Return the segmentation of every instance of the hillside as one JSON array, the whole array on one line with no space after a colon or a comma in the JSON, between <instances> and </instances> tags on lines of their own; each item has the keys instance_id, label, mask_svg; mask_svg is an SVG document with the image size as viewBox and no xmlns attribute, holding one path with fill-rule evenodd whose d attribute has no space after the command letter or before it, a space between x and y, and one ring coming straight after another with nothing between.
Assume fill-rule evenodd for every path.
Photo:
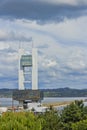
<instances>
[{"instance_id":1,"label":"hillside","mask_svg":"<svg viewBox=\"0 0 87 130\"><path fill-rule=\"evenodd\" d=\"M44 97L87 97L87 89L77 89L63 88L60 88L56 89L41 89L42 93L43 91ZM12 97L12 92L15 90L13 89L0 89L0 97L8 97L6 98L11 97Z\"/></svg>"}]
</instances>

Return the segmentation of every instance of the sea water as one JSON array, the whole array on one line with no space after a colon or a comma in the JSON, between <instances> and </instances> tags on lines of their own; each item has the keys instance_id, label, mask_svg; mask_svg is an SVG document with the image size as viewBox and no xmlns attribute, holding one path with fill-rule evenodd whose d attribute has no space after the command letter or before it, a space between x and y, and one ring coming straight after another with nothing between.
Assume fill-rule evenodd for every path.
<instances>
[{"instance_id":1,"label":"sea water","mask_svg":"<svg viewBox=\"0 0 87 130\"><path fill-rule=\"evenodd\" d=\"M87 99L86 97L50 97L48 98L49 97L45 98L42 100L42 103L51 103L55 102L53 103L58 102L70 101L79 100L83 100L83 102L86 98ZM18 106L19 105L18 101L16 101L14 100L13 102L12 98L0 98L0 106L2 107L13 106L11 105ZM84 102L85 105L87 105L87 102Z\"/></svg>"}]
</instances>

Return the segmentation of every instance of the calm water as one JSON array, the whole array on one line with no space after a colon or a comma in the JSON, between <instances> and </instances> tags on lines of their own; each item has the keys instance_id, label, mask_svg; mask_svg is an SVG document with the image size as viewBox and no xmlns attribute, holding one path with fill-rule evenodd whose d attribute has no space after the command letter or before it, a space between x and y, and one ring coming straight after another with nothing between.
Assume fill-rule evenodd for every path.
<instances>
[{"instance_id":1,"label":"calm water","mask_svg":"<svg viewBox=\"0 0 87 130\"><path fill-rule=\"evenodd\" d=\"M0 106L4 107L5 105L5 107L8 106L12 106L12 98L0 98ZM16 101L14 101L14 106L17 106L18 104L18 102Z\"/></svg>"},{"instance_id":2,"label":"calm water","mask_svg":"<svg viewBox=\"0 0 87 130\"><path fill-rule=\"evenodd\" d=\"M87 99L86 97L73 97L75 98L71 97L58 98L60 97L56 98L52 98L54 97L50 98L52 97L48 98L44 98L42 102L42 103L46 103L57 102L72 101L77 100L83 100ZM12 106L12 98L0 98L0 106ZM16 101L14 101L14 106L17 106L18 104L18 102ZM83 103L86 105L87 105L87 102Z\"/></svg>"},{"instance_id":3,"label":"calm water","mask_svg":"<svg viewBox=\"0 0 87 130\"><path fill-rule=\"evenodd\" d=\"M45 99L41 102L45 103L58 102L70 101L79 100L83 100L87 99L87 97L65 97L61 98L59 97L55 98L51 97L53 98L49 97L51 98L43 98Z\"/></svg>"}]
</instances>

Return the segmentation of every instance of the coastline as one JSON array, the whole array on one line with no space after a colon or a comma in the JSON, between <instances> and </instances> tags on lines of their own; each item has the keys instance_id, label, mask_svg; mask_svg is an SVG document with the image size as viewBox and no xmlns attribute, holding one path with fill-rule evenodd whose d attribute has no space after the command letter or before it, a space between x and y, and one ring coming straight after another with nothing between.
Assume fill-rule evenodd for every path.
<instances>
[{"instance_id":1,"label":"coastline","mask_svg":"<svg viewBox=\"0 0 87 130\"><path fill-rule=\"evenodd\" d=\"M47 103L43 103L42 106L49 107L53 107L58 106L56 107L64 106L68 105L74 101L65 101L63 102L55 102Z\"/></svg>"}]
</instances>

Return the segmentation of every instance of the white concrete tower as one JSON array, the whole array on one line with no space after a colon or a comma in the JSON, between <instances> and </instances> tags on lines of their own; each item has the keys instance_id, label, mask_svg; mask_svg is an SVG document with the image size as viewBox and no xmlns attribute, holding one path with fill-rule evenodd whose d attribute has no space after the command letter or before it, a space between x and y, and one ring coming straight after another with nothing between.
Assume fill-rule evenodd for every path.
<instances>
[{"instance_id":1,"label":"white concrete tower","mask_svg":"<svg viewBox=\"0 0 87 130\"><path fill-rule=\"evenodd\" d=\"M32 90L37 90L38 88L38 70L37 57L37 48L32 48Z\"/></svg>"},{"instance_id":2,"label":"white concrete tower","mask_svg":"<svg viewBox=\"0 0 87 130\"><path fill-rule=\"evenodd\" d=\"M24 90L27 82L29 84L30 83L30 79L32 78L32 82L31 80L32 84L31 88L32 87L31 89L33 90L37 90L38 88L38 71L37 56L37 48L32 48L32 54L26 54L24 51L24 49L19 49L19 90ZM32 67L32 73L33 74L29 75L30 74L29 69L27 70L26 68L29 68ZM29 80L28 76L32 76L31 77ZM28 78L27 80L25 79Z\"/></svg>"},{"instance_id":3,"label":"white concrete tower","mask_svg":"<svg viewBox=\"0 0 87 130\"><path fill-rule=\"evenodd\" d=\"M24 90L24 72L22 71L24 71L22 66L21 65L21 57L24 53L24 49L19 49L19 90Z\"/></svg>"}]
</instances>

